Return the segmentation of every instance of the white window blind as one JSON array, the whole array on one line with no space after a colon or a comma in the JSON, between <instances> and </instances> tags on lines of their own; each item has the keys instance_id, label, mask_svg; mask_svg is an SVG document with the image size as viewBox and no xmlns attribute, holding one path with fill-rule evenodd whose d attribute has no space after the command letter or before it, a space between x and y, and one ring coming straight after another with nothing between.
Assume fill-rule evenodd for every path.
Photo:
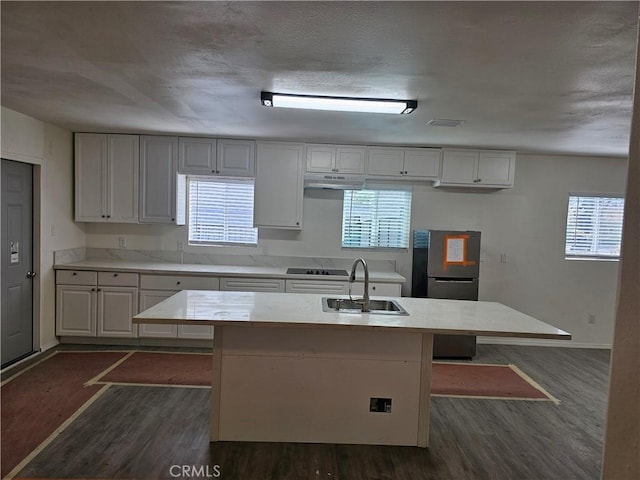
<instances>
[{"instance_id":1,"label":"white window blind","mask_svg":"<svg viewBox=\"0 0 640 480\"><path fill-rule=\"evenodd\" d=\"M257 228L253 228L254 190L254 179L190 177L188 185L189 217L188 236L190 244L220 244L257 245Z\"/></svg>"},{"instance_id":2,"label":"white window blind","mask_svg":"<svg viewBox=\"0 0 640 480\"><path fill-rule=\"evenodd\" d=\"M591 196L569 195L565 253L567 257L573 257L618 258L620 254L624 204L624 199L620 197Z\"/></svg>"},{"instance_id":3,"label":"white window blind","mask_svg":"<svg viewBox=\"0 0 640 480\"><path fill-rule=\"evenodd\" d=\"M411 191L403 190L345 190L343 207L342 246L346 248L408 248L411 205Z\"/></svg>"}]
</instances>

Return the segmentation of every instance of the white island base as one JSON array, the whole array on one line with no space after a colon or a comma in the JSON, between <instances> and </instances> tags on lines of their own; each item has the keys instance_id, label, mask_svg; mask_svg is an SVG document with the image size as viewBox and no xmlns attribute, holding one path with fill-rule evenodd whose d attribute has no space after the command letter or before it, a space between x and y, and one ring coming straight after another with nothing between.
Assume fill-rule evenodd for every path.
<instances>
[{"instance_id":1,"label":"white island base","mask_svg":"<svg viewBox=\"0 0 640 480\"><path fill-rule=\"evenodd\" d=\"M134 317L134 324L214 325L214 337L211 418L211 441L256 441L428 446L433 334L458 334L557 339L571 339L570 334L499 303L413 298L394 298L409 313L405 317L371 313L353 314L322 311L322 295L217 291L186 291L178 293ZM383 411L370 411L372 398L391 399L390 410L382 400Z\"/></svg>"},{"instance_id":2,"label":"white island base","mask_svg":"<svg viewBox=\"0 0 640 480\"><path fill-rule=\"evenodd\" d=\"M430 381L433 334L374 331L336 330L313 328L215 327L214 345L214 375L212 389L212 409L211 440L366 444L428 446ZM391 398L391 409L388 413L370 411L371 398Z\"/></svg>"}]
</instances>

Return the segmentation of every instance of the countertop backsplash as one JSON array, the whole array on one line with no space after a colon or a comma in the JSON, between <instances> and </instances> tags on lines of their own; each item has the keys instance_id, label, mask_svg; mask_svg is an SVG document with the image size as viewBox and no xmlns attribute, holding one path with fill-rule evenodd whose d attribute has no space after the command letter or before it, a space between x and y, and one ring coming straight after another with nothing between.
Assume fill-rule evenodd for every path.
<instances>
[{"instance_id":1,"label":"countertop backsplash","mask_svg":"<svg viewBox=\"0 0 640 480\"><path fill-rule=\"evenodd\" d=\"M186 264L232 265L236 266L271 267L332 268L350 269L354 259L361 256L366 260L370 270L385 272L396 272L396 260L366 259L366 252L353 252L353 257L349 258L306 257L257 255L198 254L182 252L157 250L144 250L89 248L82 247L54 252L54 261L56 265L87 260L113 260L137 262L160 262Z\"/></svg>"}]
</instances>

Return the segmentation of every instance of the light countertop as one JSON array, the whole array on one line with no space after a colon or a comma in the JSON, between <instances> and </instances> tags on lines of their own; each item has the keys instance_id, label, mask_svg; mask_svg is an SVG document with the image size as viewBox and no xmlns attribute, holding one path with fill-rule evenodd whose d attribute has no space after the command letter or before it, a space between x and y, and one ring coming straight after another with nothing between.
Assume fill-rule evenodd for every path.
<instances>
[{"instance_id":1,"label":"light countertop","mask_svg":"<svg viewBox=\"0 0 640 480\"><path fill-rule=\"evenodd\" d=\"M429 333L560 339L571 340L571 334L497 302L449 300L404 297L394 298L409 314L405 316L366 313L356 314L322 312L321 298L328 295L249 292L207 291L184 290L178 293L134 317L134 323L280 327L335 328L397 330Z\"/></svg>"},{"instance_id":2,"label":"light countertop","mask_svg":"<svg viewBox=\"0 0 640 480\"><path fill-rule=\"evenodd\" d=\"M294 275L286 273L287 267L238 266L230 265L194 264L184 264L164 262L136 262L121 260L86 260L77 262L58 264L53 267L58 270L90 270L147 273L156 274L180 274L218 276L230 277L275 278L333 281L348 281L348 276L310 275ZM390 271L370 271L370 281L388 283L403 283L407 280L398 273ZM362 279L362 268L358 267L357 279Z\"/></svg>"}]
</instances>

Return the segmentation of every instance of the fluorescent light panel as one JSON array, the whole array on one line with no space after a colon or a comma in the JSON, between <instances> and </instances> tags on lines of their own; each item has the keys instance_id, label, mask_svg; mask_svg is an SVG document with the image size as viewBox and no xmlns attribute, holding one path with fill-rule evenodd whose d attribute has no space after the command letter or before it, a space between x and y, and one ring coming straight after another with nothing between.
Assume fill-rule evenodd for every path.
<instances>
[{"instance_id":1,"label":"fluorescent light panel","mask_svg":"<svg viewBox=\"0 0 640 480\"><path fill-rule=\"evenodd\" d=\"M304 109L357 112L372 113L409 114L417 108L417 101L405 100L377 99L372 99L341 97L330 97L299 95L282 94L267 92L261 92L261 101L264 106L274 107Z\"/></svg>"}]
</instances>

